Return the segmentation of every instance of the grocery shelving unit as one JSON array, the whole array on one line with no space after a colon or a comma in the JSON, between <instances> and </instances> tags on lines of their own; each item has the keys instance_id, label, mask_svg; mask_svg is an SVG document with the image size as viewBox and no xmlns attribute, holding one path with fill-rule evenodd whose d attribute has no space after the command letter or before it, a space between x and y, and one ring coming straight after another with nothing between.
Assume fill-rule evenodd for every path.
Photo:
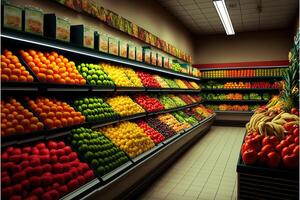
<instances>
[{"instance_id":1,"label":"grocery shelving unit","mask_svg":"<svg viewBox=\"0 0 300 200\"><path fill-rule=\"evenodd\" d=\"M190 128L182 131L160 143L150 150L136 157L131 159L126 163L116 169L101 177L96 178L66 195L62 199L93 199L94 195L100 196L104 199L109 199L133 195L138 192L142 185L150 182L149 178L153 178L173 161L187 148L210 128L214 120L216 115L213 114ZM76 61L101 62L100 61L120 64L172 77L182 78L189 80L198 81L199 77L194 77L186 74L175 72L169 69L162 68L131 60L98 52L94 50L81 47L51 39L19 32L5 30L1 33L2 47L8 47L14 49L24 49L28 48L49 51L54 50ZM54 93L62 95L66 98L79 94L96 95L102 95L107 93L144 92L160 93L165 92L198 93L201 89L189 89L157 88L139 88L117 87L100 87L88 85L67 85L35 82L31 83L20 83L12 82L2 83L3 96L19 96L24 94L28 96L33 95L46 94L50 96ZM70 127L48 130L45 129L41 131L33 133L9 136L1 139L2 148L13 145L22 145L50 139L64 139L71 134L72 129L79 127L97 128L127 120L137 119L181 110L199 105L202 101L187 105L170 109L153 112L147 112L110 120L90 123L88 122ZM151 172L152 176L146 176Z\"/></svg>"},{"instance_id":2,"label":"grocery shelving unit","mask_svg":"<svg viewBox=\"0 0 300 200\"><path fill-rule=\"evenodd\" d=\"M215 124L225 125L224 124L232 125L236 125L240 126L243 125L250 120L250 118L253 112L251 111L216 111L217 116ZM222 76L218 77L200 77L200 84L209 81L213 81L221 83L230 82L255 82L264 81L269 82L278 81L282 80L282 76L274 76L250 76L230 77L226 77ZM265 93L274 94L278 94L281 90L274 88L218 88L217 86L209 88L202 87L201 92L206 93L213 93L215 94L222 93L226 94L231 93L239 93L243 94L256 93L260 94ZM214 100L208 99L210 100L204 100L206 104L218 105L222 104L226 104L235 105L233 104L242 105L248 105L248 104L252 105L256 104L261 105L266 104L269 100ZM219 70L239 70L275 68L285 68L288 66L257 66L255 67L242 67L220 68L206 68L200 69L201 72Z\"/></svg>"}]
</instances>

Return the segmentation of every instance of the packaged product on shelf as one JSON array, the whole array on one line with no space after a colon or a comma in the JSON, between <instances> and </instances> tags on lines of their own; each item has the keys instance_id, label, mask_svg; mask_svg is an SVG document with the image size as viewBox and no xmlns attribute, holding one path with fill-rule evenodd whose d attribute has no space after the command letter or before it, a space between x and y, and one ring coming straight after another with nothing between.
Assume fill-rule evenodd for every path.
<instances>
[{"instance_id":1,"label":"packaged product on shelf","mask_svg":"<svg viewBox=\"0 0 300 200\"><path fill-rule=\"evenodd\" d=\"M54 14L45 14L44 17L44 34L45 36L60 40L68 42L70 41L70 22L65 19L58 17Z\"/></svg>"},{"instance_id":2,"label":"packaged product on shelf","mask_svg":"<svg viewBox=\"0 0 300 200\"><path fill-rule=\"evenodd\" d=\"M155 51L151 51L151 64L153 65L157 65L157 53Z\"/></svg>"},{"instance_id":3,"label":"packaged product on shelf","mask_svg":"<svg viewBox=\"0 0 300 200\"><path fill-rule=\"evenodd\" d=\"M119 55L118 48L118 40L112 37L109 37L109 53L115 55L119 56L117 55Z\"/></svg>"},{"instance_id":4,"label":"packaged product on shelf","mask_svg":"<svg viewBox=\"0 0 300 200\"><path fill-rule=\"evenodd\" d=\"M173 63L173 61L170 57L169 59L169 63L167 68L172 69Z\"/></svg>"},{"instance_id":5,"label":"packaged product on shelf","mask_svg":"<svg viewBox=\"0 0 300 200\"><path fill-rule=\"evenodd\" d=\"M163 59L163 67L165 68L169 68L169 58L166 56L164 56Z\"/></svg>"},{"instance_id":6,"label":"packaged product on shelf","mask_svg":"<svg viewBox=\"0 0 300 200\"><path fill-rule=\"evenodd\" d=\"M143 59L144 62L150 64L151 62L151 58L150 60L151 56L151 52L150 49L145 49L143 50L144 54L143 52L144 57L143 55L144 58Z\"/></svg>"},{"instance_id":7,"label":"packaged product on shelf","mask_svg":"<svg viewBox=\"0 0 300 200\"><path fill-rule=\"evenodd\" d=\"M99 51L103 52L108 53L108 49L109 45L108 42L109 40L107 35L102 33L100 33L99 36Z\"/></svg>"},{"instance_id":8,"label":"packaged product on shelf","mask_svg":"<svg viewBox=\"0 0 300 200\"><path fill-rule=\"evenodd\" d=\"M162 67L163 63L162 62L163 59L161 54L157 53L157 66Z\"/></svg>"},{"instance_id":9,"label":"packaged product on shelf","mask_svg":"<svg viewBox=\"0 0 300 200\"><path fill-rule=\"evenodd\" d=\"M128 58L134 60L136 59L136 47L132 44L128 44Z\"/></svg>"},{"instance_id":10,"label":"packaged product on shelf","mask_svg":"<svg viewBox=\"0 0 300 200\"><path fill-rule=\"evenodd\" d=\"M94 48L94 40L95 32L90 28L83 25L72 25L71 28L71 35L70 39L71 43L73 43L82 46L90 48Z\"/></svg>"},{"instance_id":11,"label":"packaged product on shelf","mask_svg":"<svg viewBox=\"0 0 300 200\"><path fill-rule=\"evenodd\" d=\"M4 28L9 28L21 31L22 29L22 8L12 5L7 5L7 4L2 6L2 11L3 15L2 22Z\"/></svg>"},{"instance_id":12,"label":"packaged product on shelf","mask_svg":"<svg viewBox=\"0 0 300 200\"><path fill-rule=\"evenodd\" d=\"M136 60L142 62L143 60L143 48L141 47L136 47Z\"/></svg>"},{"instance_id":13,"label":"packaged product on shelf","mask_svg":"<svg viewBox=\"0 0 300 200\"><path fill-rule=\"evenodd\" d=\"M128 48L127 47L127 43L123 41L120 40L119 43L119 56L127 58L127 52Z\"/></svg>"},{"instance_id":14,"label":"packaged product on shelf","mask_svg":"<svg viewBox=\"0 0 300 200\"><path fill-rule=\"evenodd\" d=\"M44 21L43 16L44 18L43 11L41 10L36 8L30 7L25 7L24 10L25 15L24 13L25 28L24 26L25 32L27 32L42 35L43 35L43 25Z\"/></svg>"},{"instance_id":15,"label":"packaged product on shelf","mask_svg":"<svg viewBox=\"0 0 300 200\"><path fill-rule=\"evenodd\" d=\"M138 38L138 26L136 24L132 23L132 36L135 36L133 37Z\"/></svg>"}]
</instances>

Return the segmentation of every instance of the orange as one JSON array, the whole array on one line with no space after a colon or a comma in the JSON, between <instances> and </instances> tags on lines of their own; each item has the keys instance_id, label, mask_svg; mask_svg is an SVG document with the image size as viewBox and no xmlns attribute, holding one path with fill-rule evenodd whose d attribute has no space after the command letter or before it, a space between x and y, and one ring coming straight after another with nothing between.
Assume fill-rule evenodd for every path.
<instances>
[{"instance_id":1,"label":"orange","mask_svg":"<svg viewBox=\"0 0 300 200\"><path fill-rule=\"evenodd\" d=\"M5 62L1 61L1 68L6 68L7 66L7 64Z\"/></svg>"},{"instance_id":2,"label":"orange","mask_svg":"<svg viewBox=\"0 0 300 200\"><path fill-rule=\"evenodd\" d=\"M72 61L69 62L71 66L75 66L75 63Z\"/></svg>"},{"instance_id":3,"label":"orange","mask_svg":"<svg viewBox=\"0 0 300 200\"><path fill-rule=\"evenodd\" d=\"M74 124L74 122L73 118L70 117L66 120L68 120L68 126L70 126Z\"/></svg>"},{"instance_id":4,"label":"orange","mask_svg":"<svg viewBox=\"0 0 300 200\"><path fill-rule=\"evenodd\" d=\"M70 117L70 113L68 112L63 112L63 117L65 118L69 118Z\"/></svg>"},{"instance_id":5,"label":"orange","mask_svg":"<svg viewBox=\"0 0 300 200\"><path fill-rule=\"evenodd\" d=\"M14 127L19 124L18 120L14 119L12 121L13 128Z\"/></svg>"},{"instance_id":6,"label":"orange","mask_svg":"<svg viewBox=\"0 0 300 200\"><path fill-rule=\"evenodd\" d=\"M21 121L21 125L25 126L23 127L28 127L30 125L30 121L28 119L24 119Z\"/></svg>"},{"instance_id":7,"label":"orange","mask_svg":"<svg viewBox=\"0 0 300 200\"><path fill-rule=\"evenodd\" d=\"M42 107L43 111L47 113L50 111L50 107L45 105L43 106Z\"/></svg>"},{"instance_id":8,"label":"orange","mask_svg":"<svg viewBox=\"0 0 300 200\"><path fill-rule=\"evenodd\" d=\"M30 126L30 130L33 131L37 131L38 130L38 126L35 124L31 124Z\"/></svg>"},{"instance_id":9,"label":"orange","mask_svg":"<svg viewBox=\"0 0 300 200\"><path fill-rule=\"evenodd\" d=\"M63 60L64 56L63 55L59 55L58 57Z\"/></svg>"},{"instance_id":10,"label":"orange","mask_svg":"<svg viewBox=\"0 0 300 200\"><path fill-rule=\"evenodd\" d=\"M1 74L1 81L9 81L9 79L8 75L4 74Z\"/></svg>"},{"instance_id":11,"label":"orange","mask_svg":"<svg viewBox=\"0 0 300 200\"><path fill-rule=\"evenodd\" d=\"M37 76L39 80L39 81L44 82L46 81L46 75L42 73L38 73Z\"/></svg>"},{"instance_id":12,"label":"orange","mask_svg":"<svg viewBox=\"0 0 300 200\"><path fill-rule=\"evenodd\" d=\"M69 62L67 58L63 58L63 62L66 63L68 63Z\"/></svg>"},{"instance_id":13,"label":"orange","mask_svg":"<svg viewBox=\"0 0 300 200\"><path fill-rule=\"evenodd\" d=\"M79 124L81 122L80 117L76 117L78 116L74 117L74 122L75 124Z\"/></svg>"},{"instance_id":14,"label":"orange","mask_svg":"<svg viewBox=\"0 0 300 200\"><path fill-rule=\"evenodd\" d=\"M24 107L20 105L21 106L17 106L16 109L17 111L21 111L25 108Z\"/></svg>"},{"instance_id":15,"label":"orange","mask_svg":"<svg viewBox=\"0 0 300 200\"><path fill-rule=\"evenodd\" d=\"M6 124L8 128L13 126L12 122L8 121Z\"/></svg>"},{"instance_id":16,"label":"orange","mask_svg":"<svg viewBox=\"0 0 300 200\"><path fill-rule=\"evenodd\" d=\"M33 56L34 55L36 55L36 51L31 49L27 51L29 52L28 53Z\"/></svg>"},{"instance_id":17,"label":"orange","mask_svg":"<svg viewBox=\"0 0 300 200\"><path fill-rule=\"evenodd\" d=\"M19 81L22 82L27 82L27 77L26 77L22 75L22 76L19 77Z\"/></svg>"},{"instance_id":18,"label":"orange","mask_svg":"<svg viewBox=\"0 0 300 200\"><path fill-rule=\"evenodd\" d=\"M4 108L3 110L2 108L2 112L6 114L9 114L10 112L8 108Z\"/></svg>"},{"instance_id":19,"label":"orange","mask_svg":"<svg viewBox=\"0 0 300 200\"><path fill-rule=\"evenodd\" d=\"M13 74L18 76L21 75L21 70L19 69L13 69L12 72Z\"/></svg>"},{"instance_id":20,"label":"orange","mask_svg":"<svg viewBox=\"0 0 300 200\"><path fill-rule=\"evenodd\" d=\"M68 126L68 120L65 118L61 118L61 122L64 127L67 126Z\"/></svg>"},{"instance_id":21,"label":"orange","mask_svg":"<svg viewBox=\"0 0 300 200\"><path fill-rule=\"evenodd\" d=\"M52 56L50 56L47 58L51 61L54 61L55 59L55 57L51 55Z\"/></svg>"},{"instance_id":22,"label":"orange","mask_svg":"<svg viewBox=\"0 0 300 200\"><path fill-rule=\"evenodd\" d=\"M17 109L13 106L10 106L9 108L10 112L13 112Z\"/></svg>"},{"instance_id":23,"label":"orange","mask_svg":"<svg viewBox=\"0 0 300 200\"><path fill-rule=\"evenodd\" d=\"M51 51L51 55L55 57L56 59L58 56L58 54L57 53L53 51L52 53Z\"/></svg>"},{"instance_id":24,"label":"orange","mask_svg":"<svg viewBox=\"0 0 300 200\"><path fill-rule=\"evenodd\" d=\"M62 116L62 112L58 112L60 111L56 112L56 116L59 120Z\"/></svg>"},{"instance_id":25,"label":"orange","mask_svg":"<svg viewBox=\"0 0 300 200\"><path fill-rule=\"evenodd\" d=\"M5 135L11 135L15 133L17 131L13 128L9 128L5 130Z\"/></svg>"},{"instance_id":26,"label":"orange","mask_svg":"<svg viewBox=\"0 0 300 200\"><path fill-rule=\"evenodd\" d=\"M47 127L51 129L53 127L53 123L54 124L52 119L46 119L44 122Z\"/></svg>"},{"instance_id":27,"label":"orange","mask_svg":"<svg viewBox=\"0 0 300 200\"><path fill-rule=\"evenodd\" d=\"M53 74L53 70L49 69L47 70L47 74L52 75Z\"/></svg>"},{"instance_id":28,"label":"orange","mask_svg":"<svg viewBox=\"0 0 300 200\"><path fill-rule=\"evenodd\" d=\"M81 79L80 82L81 85L85 85L86 84L86 80L85 79Z\"/></svg>"},{"instance_id":29,"label":"orange","mask_svg":"<svg viewBox=\"0 0 300 200\"><path fill-rule=\"evenodd\" d=\"M33 58L31 56L27 56L26 55L25 60L27 63L33 61Z\"/></svg>"},{"instance_id":30,"label":"orange","mask_svg":"<svg viewBox=\"0 0 300 200\"><path fill-rule=\"evenodd\" d=\"M52 75L48 75L46 76L47 82L54 82L54 77Z\"/></svg>"},{"instance_id":31,"label":"orange","mask_svg":"<svg viewBox=\"0 0 300 200\"><path fill-rule=\"evenodd\" d=\"M17 125L16 128L16 132L19 133L23 133L24 131L24 127L21 125Z\"/></svg>"},{"instance_id":32,"label":"orange","mask_svg":"<svg viewBox=\"0 0 300 200\"><path fill-rule=\"evenodd\" d=\"M32 112L29 112L24 115L24 117L28 119L32 118L34 116Z\"/></svg>"},{"instance_id":33,"label":"orange","mask_svg":"<svg viewBox=\"0 0 300 200\"><path fill-rule=\"evenodd\" d=\"M40 67L39 69L40 73L46 74L47 70L46 68Z\"/></svg>"},{"instance_id":34,"label":"orange","mask_svg":"<svg viewBox=\"0 0 300 200\"><path fill-rule=\"evenodd\" d=\"M38 74L40 70L39 71L39 67L33 67L32 70L35 74Z\"/></svg>"},{"instance_id":35,"label":"orange","mask_svg":"<svg viewBox=\"0 0 300 200\"><path fill-rule=\"evenodd\" d=\"M35 124L39 121L37 117L32 117L31 119L30 117L30 122L34 124Z\"/></svg>"},{"instance_id":36,"label":"orange","mask_svg":"<svg viewBox=\"0 0 300 200\"><path fill-rule=\"evenodd\" d=\"M27 81L29 82L33 82L34 79L33 78L30 74L28 77L27 75Z\"/></svg>"},{"instance_id":37,"label":"orange","mask_svg":"<svg viewBox=\"0 0 300 200\"><path fill-rule=\"evenodd\" d=\"M38 107L35 111L38 115L42 113L42 109Z\"/></svg>"},{"instance_id":38,"label":"orange","mask_svg":"<svg viewBox=\"0 0 300 200\"><path fill-rule=\"evenodd\" d=\"M57 106L57 111L63 111L63 107L61 106Z\"/></svg>"},{"instance_id":39,"label":"orange","mask_svg":"<svg viewBox=\"0 0 300 200\"><path fill-rule=\"evenodd\" d=\"M47 118L51 118L51 119L55 117L55 113L54 112L50 112L47 114Z\"/></svg>"},{"instance_id":40,"label":"orange","mask_svg":"<svg viewBox=\"0 0 300 200\"><path fill-rule=\"evenodd\" d=\"M7 125L3 123L1 123L1 129L3 130L7 128Z\"/></svg>"},{"instance_id":41,"label":"orange","mask_svg":"<svg viewBox=\"0 0 300 200\"><path fill-rule=\"evenodd\" d=\"M10 75L10 79L9 77L10 81L18 81L18 76L14 75Z\"/></svg>"},{"instance_id":42,"label":"orange","mask_svg":"<svg viewBox=\"0 0 300 200\"><path fill-rule=\"evenodd\" d=\"M30 75L28 71L23 71L21 74L24 76L29 76Z\"/></svg>"},{"instance_id":43,"label":"orange","mask_svg":"<svg viewBox=\"0 0 300 200\"><path fill-rule=\"evenodd\" d=\"M4 68L2 72L2 73L7 75L11 75L11 69L9 68Z\"/></svg>"},{"instance_id":44,"label":"orange","mask_svg":"<svg viewBox=\"0 0 300 200\"><path fill-rule=\"evenodd\" d=\"M6 118L6 114L5 113L1 113L1 119Z\"/></svg>"},{"instance_id":45,"label":"orange","mask_svg":"<svg viewBox=\"0 0 300 200\"><path fill-rule=\"evenodd\" d=\"M20 64L22 63L16 63L15 66L16 68L20 68L21 70L25 70L25 67Z\"/></svg>"},{"instance_id":46,"label":"orange","mask_svg":"<svg viewBox=\"0 0 300 200\"><path fill-rule=\"evenodd\" d=\"M62 122L60 120L56 119L55 121L54 119L54 126L58 127L59 128L63 127L62 126Z\"/></svg>"},{"instance_id":47,"label":"orange","mask_svg":"<svg viewBox=\"0 0 300 200\"><path fill-rule=\"evenodd\" d=\"M67 82L65 80L61 78L61 80L60 78L58 82L61 84L65 84Z\"/></svg>"},{"instance_id":48,"label":"orange","mask_svg":"<svg viewBox=\"0 0 300 200\"><path fill-rule=\"evenodd\" d=\"M57 64L61 63L62 62L61 58L56 58L55 61Z\"/></svg>"},{"instance_id":49,"label":"orange","mask_svg":"<svg viewBox=\"0 0 300 200\"><path fill-rule=\"evenodd\" d=\"M28 109L24 109L22 112L23 115L25 115L30 112L29 111Z\"/></svg>"},{"instance_id":50,"label":"orange","mask_svg":"<svg viewBox=\"0 0 300 200\"><path fill-rule=\"evenodd\" d=\"M7 117L7 119L11 121L12 120L14 119L14 115L12 114L8 114Z\"/></svg>"},{"instance_id":51,"label":"orange","mask_svg":"<svg viewBox=\"0 0 300 200\"><path fill-rule=\"evenodd\" d=\"M81 115L80 117L81 123L85 121L85 116Z\"/></svg>"},{"instance_id":52,"label":"orange","mask_svg":"<svg viewBox=\"0 0 300 200\"><path fill-rule=\"evenodd\" d=\"M38 130L44 129L43 128L44 126L42 122L38 122L37 124Z\"/></svg>"},{"instance_id":53,"label":"orange","mask_svg":"<svg viewBox=\"0 0 300 200\"><path fill-rule=\"evenodd\" d=\"M39 115L39 117L40 119L45 120L47 117L47 113L43 112Z\"/></svg>"},{"instance_id":54,"label":"orange","mask_svg":"<svg viewBox=\"0 0 300 200\"><path fill-rule=\"evenodd\" d=\"M60 69L59 67L59 72L62 73L66 72L66 68L65 67L61 67Z\"/></svg>"}]
</instances>

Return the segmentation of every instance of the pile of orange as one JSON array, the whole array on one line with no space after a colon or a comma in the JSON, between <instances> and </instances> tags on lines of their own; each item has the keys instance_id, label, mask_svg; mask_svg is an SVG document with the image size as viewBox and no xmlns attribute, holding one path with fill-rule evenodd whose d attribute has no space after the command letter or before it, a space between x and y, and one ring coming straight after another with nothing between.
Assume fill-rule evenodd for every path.
<instances>
[{"instance_id":1,"label":"pile of orange","mask_svg":"<svg viewBox=\"0 0 300 200\"><path fill-rule=\"evenodd\" d=\"M14 82L33 82L34 79L26 69L20 62L17 56L13 55L13 53L12 52L8 50L4 50L3 53L2 55L1 53L1 72L0 70L1 77L1 81L5 82L9 81Z\"/></svg>"},{"instance_id":2,"label":"pile of orange","mask_svg":"<svg viewBox=\"0 0 300 200\"><path fill-rule=\"evenodd\" d=\"M19 52L28 65L36 75L40 82L56 83L61 84L75 84L86 85L86 80L82 76L77 70L74 62L69 60L62 55L60 55L54 51L50 53L43 53L39 51L31 50L26 51L22 50Z\"/></svg>"},{"instance_id":3,"label":"pile of orange","mask_svg":"<svg viewBox=\"0 0 300 200\"><path fill-rule=\"evenodd\" d=\"M7 136L15 134L25 133L37 131L42 130L44 126L42 122L40 122L38 118L33 115L33 113L23 107L20 102L19 102L15 99L12 98L8 100L10 101L5 102L1 99L1 136Z\"/></svg>"},{"instance_id":4,"label":"pile of orange","mask_svg":"<svg viewBox=\"0 0 300 200\"><path fill-rule=\"evenodd\" d=\"M75 109L65 102L60 101L53 98L39 97L38 97L34 100L30 100L32 99L27 98L28 103L31 108L43 122L48 129L53 129L71 126L83 123L85 121L85 117L79 112L76 112Z\"/></svg>"}]
</instances>

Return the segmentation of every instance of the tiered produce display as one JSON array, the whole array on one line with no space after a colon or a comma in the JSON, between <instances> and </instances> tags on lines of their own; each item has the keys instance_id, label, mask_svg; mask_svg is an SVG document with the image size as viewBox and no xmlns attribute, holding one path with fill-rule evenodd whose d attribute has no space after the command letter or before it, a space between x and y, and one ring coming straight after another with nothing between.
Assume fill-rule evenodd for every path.
<instances>
[{"instance_id":1,"label":"tiered produce display","mask_svg":"<svg viewBox=\"0 0 300 200\"><path fill-rule=\"evenodd\" d=\"M216 81L208 81L207 83L203 83L202 87L206 89L255 89L264 88L273 89L277 89L281 88L281 83L277 81L273 82L260 81L256 82L232 82L220 83Z\"/></svg>"},{"instance_id":2,"label":"tiered produce display","mask_svg":"<svg viewBox=\"0 0 300 200\"><path fill-rule=\"evenodd\" d=\"M75 51L66 45L62 50L52 45L45 48L43 43L7 38L1 35L4 45L11 48L2 52L1 61L1 82L6 91L1 101L1 142L3 146L1 158L2 166L2 199L54 199L65 198L81 199L81 195L95 192L95 188L111 184L127 170L133 170L140 160L150 163L149 155L159 154L158 149L165 148L174 145L171 141L185 137L185 135L203 132L210 126L214 117L214 113L199 106L201 98L188 92L199 92L200 87L192 76L181 76L163 68L156 71L137 66L132 67L116 60L113 64L103 58L98 60L94 57L82 52L87 49ZM136 93L124 93L133 91Z\"/></svg>"},{"instance_id":3,"label":"tiered produce display","mask_svg":"<svg viewBox=\"0 0 300 200\"><path fill-rule=\"evenodd\" d=\"M272 98L267 105L257 108L249 121L246 125L247 131L243 145L242 144L241 154L243 162L247 165L251 165L262 166L268 168L293 169L299 169L299 110L298 106L299 92L299 63L298 59L299 53L299 33L296 38L295 45L292 49L289 55L290 64L284 73L284 86L281 94Z\"/></svg>"},{"instance_id":4,"label":"tiered produce display","mask_svg":"<svg viewBox=\"0 0 300 200\"><path fill-rule=\"evenodd\" d=\"M252 92L253 93L246 94L248 93L227 93L229 94L221 93L222 94L208 93L209 94L203 93L201 95L201 97L206 100L243 100L269 100L271 96L269 93L266 93L260 94Z\"/></svg>"}]
</instances>

